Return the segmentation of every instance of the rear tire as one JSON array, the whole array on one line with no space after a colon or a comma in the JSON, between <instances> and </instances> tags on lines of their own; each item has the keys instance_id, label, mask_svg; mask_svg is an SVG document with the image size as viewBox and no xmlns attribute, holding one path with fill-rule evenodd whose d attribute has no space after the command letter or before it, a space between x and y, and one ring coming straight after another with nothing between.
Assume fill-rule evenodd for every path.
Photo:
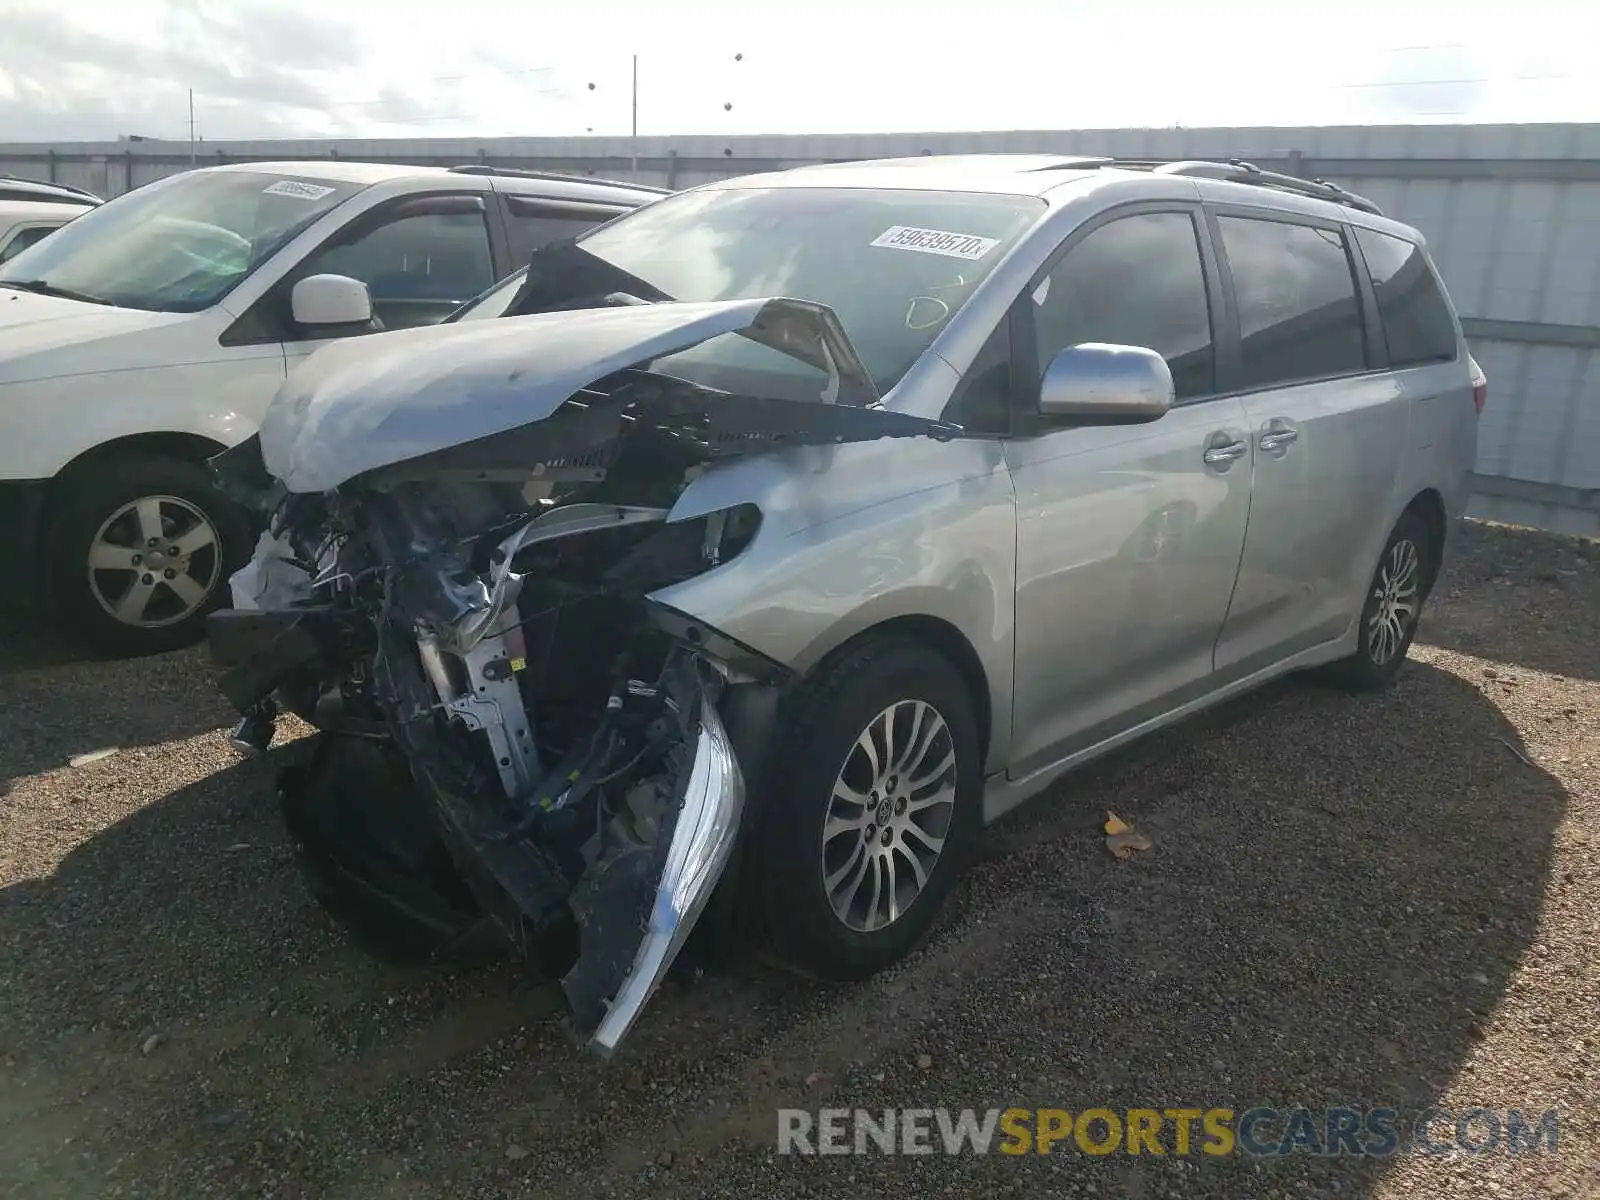
<instances>
[{"instance_id":1,"label":"rear tire","mask_svg":"<svg viewBox=\"0 0 1600 1200\"><path fill-rule=\"evenodd\" d=\"M204 466L175 458L138 455L79 468L62 481L63 494L46 534L50 605L62 615L67 632L107 657L134 657L172 650L195 643L203 635L206 616L228 597L228 577L242 565L251 540L245 515L216 491Z\"/></svg>"},{"instance_id":2,"label":"rear tire","mask_svg":"<svg viewBox=\"0 0 1600 1200\"><path fill-rule=\"evenodd\" d=\"M1350 691L1380 691L1390 685L1404 662L1414 638L1431 583L1438 552L1426 523L1410 510L1402 515L1386 543L1370 580L1359 621L1357 648L1350 656L1329 666L1327 673L1330 680Z\"/></svg>"},{"instance_id":3,"label":"rear tire","mask_svg":"<svg viewBox=\"0 0 1600 1200\"><path fill-rule=\"evenodd\" d=\"M753 872L779 956L790 966L822 978L853 979L868 976L905 956L926 935L962 868L980 819L982 756L972 700L961 674L930 646L906 637L888 637L865 642L832 661L790 701L781 723L788 730L771 759Z\"/></svg>"}]
</instances>

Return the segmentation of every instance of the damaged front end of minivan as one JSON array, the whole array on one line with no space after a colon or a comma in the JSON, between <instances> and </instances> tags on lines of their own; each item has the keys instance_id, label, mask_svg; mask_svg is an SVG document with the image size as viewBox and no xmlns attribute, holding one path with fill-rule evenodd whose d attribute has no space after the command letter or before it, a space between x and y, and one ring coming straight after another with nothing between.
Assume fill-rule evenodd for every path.
<instances>
[{"instance_id":1,"label":"damaged front end of minivan","mask_svg":"<svg viewBox=\"0 0 1600 1200\"><path fill-rule=\"evenodd\" d=\"M469 959L478 953L514 955L560 977L577 1031L604 1054L616 1049L671 966L734 856L755 761L790 673L786 667L652 597L661 589L729 563L760 535L762 512L745 502L679 521L673 506L689 482L731 457L886 437L955 437L958 427L886 411L832 312L802 301L627 304L372 336L327 347L288 381L255 437L212 461L221 486L268 517L252 561L233 578L234 607L212 615L209 635L222 689L241 714L235 744L265 749L280 711L292 711L319 730L309 754L281 778L285 816L320 900L365 942L409 959ZM826 379L815 400L723 391L661 369L659 359L729 334L796 360Z\"/></svg>"}]
</instances>

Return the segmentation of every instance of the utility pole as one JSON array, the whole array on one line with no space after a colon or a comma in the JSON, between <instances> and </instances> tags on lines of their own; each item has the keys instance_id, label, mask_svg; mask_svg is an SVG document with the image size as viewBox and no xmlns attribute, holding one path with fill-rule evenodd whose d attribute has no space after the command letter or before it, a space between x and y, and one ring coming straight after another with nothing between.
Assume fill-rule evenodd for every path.
<instances>
[{"instance_id":1,"label":"utility pole","mask_svg":"<svg viewBox=\"0 0 1600 1200\"><path fill-rule=\"evenodd\" d=\"M638 56L636 52L632 57L632 89L631 174L633 182L638 183Z\"/></svg>"},{"instance_id":2,"label":"utility pole","mask_svg":"<svg viewBox=\"0 0 1600 1200\"><path fill-rule=\"evenodd\" d=\"M188 91L188 118L189 140L189 162L192 169L196 164L196 130L194 106L194 93L192 87Z\"/></svg>"}]
</instances>

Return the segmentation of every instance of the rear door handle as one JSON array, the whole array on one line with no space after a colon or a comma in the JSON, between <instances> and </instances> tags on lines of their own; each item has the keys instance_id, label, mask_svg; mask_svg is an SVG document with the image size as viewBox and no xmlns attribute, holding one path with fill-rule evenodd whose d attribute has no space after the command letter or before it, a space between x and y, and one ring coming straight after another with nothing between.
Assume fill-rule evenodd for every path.
<instances>
[{"instance_id":1,"label":"rear door handle","mask_svg":"<svg viewBox=\"0 0 1600 1200\"><path fill-rule=\"evenodd\" d=\"M1238 440L1227 443L1209 446L1203 453L1203 461L1210 466L1225 466L1249 453L1247 443Z\"/></svg>"},{"instance_id":2,"label":"rear door handle","mask_svg":"<svg viewBox=\"0 0 1600 1200\"><path fill-rule=\"evenodd\" d=\"M1294 429L1277 429L1262 434L1259 439L1258 444L1261 450L1270 452L1284 449L1298 439L1298 431Z\"/></svg>"}]
</instances>

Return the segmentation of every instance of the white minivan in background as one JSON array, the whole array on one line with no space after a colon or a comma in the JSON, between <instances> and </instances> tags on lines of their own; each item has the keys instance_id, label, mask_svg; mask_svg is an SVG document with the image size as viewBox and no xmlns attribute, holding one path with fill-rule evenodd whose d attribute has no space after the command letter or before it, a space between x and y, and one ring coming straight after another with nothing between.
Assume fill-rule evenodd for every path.
<instances>
[{"instance_id":1,"label":"white minivan in background","mask_svg":"<svg viewBox=\"0 0 1600 1200\"><path fill-rule=\"evenodd\" d=\"M148 654L193 642L250 544L245 519L213 490L205 460L254 433L260 416L289 369L330 338L434 323L527 261L533 250L658 198L662 189L481 166L448 168L319 161L225 165L174 175L103 204L0 265L0 562L0 600L47 608L73 634L106 655Z\"/></svg>"},{"instance_id":2,"label":"white minivan in background","mask_svg":"<svg viewBox=\"0 0 1600 1200\"><path fill-rule=\"evenodd\" d=\"M91 192L64 184L0 175L0 264L4 263L80 215L100 205L102 201Z\"/></svg>"}]
</instances>

